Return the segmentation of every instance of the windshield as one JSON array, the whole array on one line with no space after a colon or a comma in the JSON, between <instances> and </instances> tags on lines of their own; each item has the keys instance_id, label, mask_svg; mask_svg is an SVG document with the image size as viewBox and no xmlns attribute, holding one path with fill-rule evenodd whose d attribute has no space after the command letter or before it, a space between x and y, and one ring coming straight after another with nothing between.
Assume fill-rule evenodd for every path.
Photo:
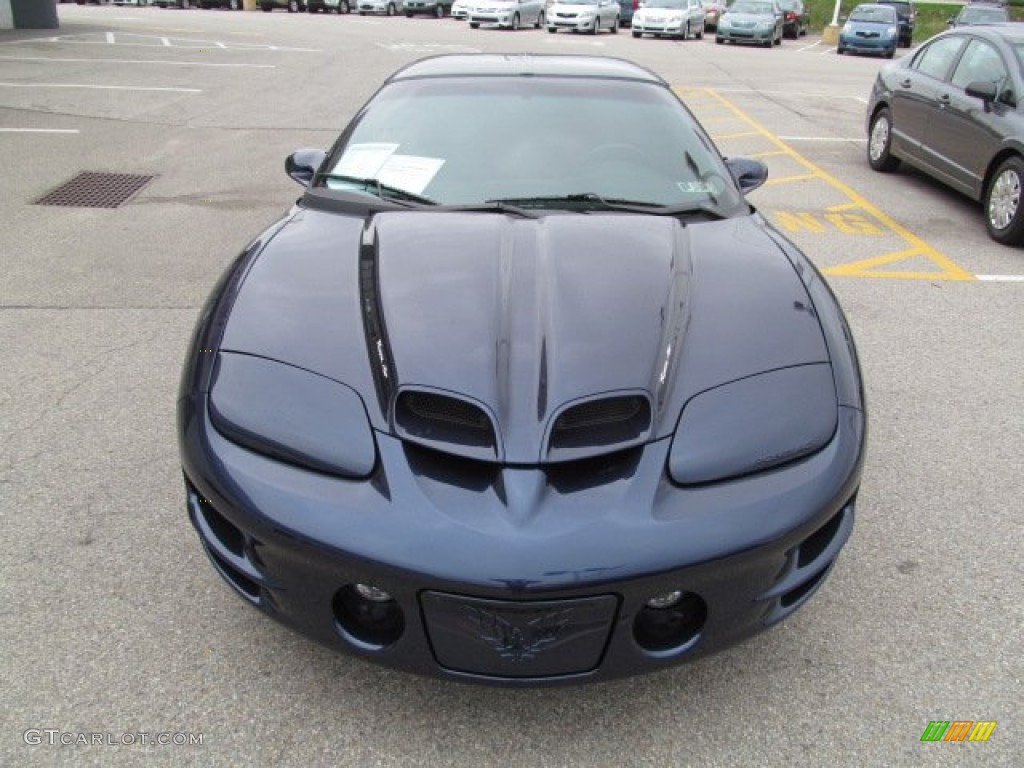
<instances>
[{"instance_id":1,"label":"windshield","mask_svg":"<svg viewBox=\"0 0 1024 768\"><path fill-rule=\"evenodd\" d=\"M850 19L852 21L861 22L884 23L895 24L897 20L896 12L892 7L860 7L853 10Z\"/></svg>"},{"instance_id":2,"label":"windshield","mask_svg":"<svg viewBox=\"0 0 1024 768\"><path fill-rule=\"evenodd\" d=\"M407 193L402 198L451 206L585 195L663 206L703 205L726 217L746 208L716 149L672 92L659 85L619 80L546 77L447 77L399 81L386 86L362 112L332 150L320 186L380 194L383 187Z\"/></svg>"},{"instance_id":3,"label":"windshield","mask_svg":"<svg viewBox=\"0 0 1024 768\"><path fill-rule=\"evenodd\" d=\"M976 7L967 7L961 11L959 19L961 23L1008 22L1008 17L1007 13L1004 9L990 7L986 8Z\"/></svg>"},{"instance_id":4,"label":"windshield","mask_svg":"<svg viewBox=\"0 0 1024 768\"><path fill-rule=\"evenodd\" d=\"M678 9L686 8L686 0L648 0L644 4L645 8Z\"/></svg>"},{"instance_id":5,"label":"windshield","mask_svg":"<svg viewBox=\"0 0 1024 768\"><path fill-rule=\"evenodd\" d=\"M728 7L728 12L733 13L739 13L757 15L774 15L772 4L768 3L749 2L745 2L738 0Z\"/></svg>"}]
</instances>

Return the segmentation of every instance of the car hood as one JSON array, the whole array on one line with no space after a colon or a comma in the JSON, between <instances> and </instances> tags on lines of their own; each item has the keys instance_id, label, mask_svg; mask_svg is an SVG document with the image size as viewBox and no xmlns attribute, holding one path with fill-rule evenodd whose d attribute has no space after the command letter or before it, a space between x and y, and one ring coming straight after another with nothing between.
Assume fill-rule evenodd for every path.
<instances>
[{"instance_id":1,"label":"car hood","mask_svg":"<svg viewBox=\"0 0 1024 768\"><path fill-rule=\"evenodd\" d=\"M699 392L762 372L829 360L821 329L802 280L757 215L686 225L672 217L605 213L550 215L534 219L484 213L444 212L389 212L362 219L308 209L299 211L265 247L238 288L220 348L282 361L341 381L361 394L375 429L395 433L395 398L410 390L438 393L474 404L491 416L501 443L500 456L509 463L536 463L556 418L575 403L619 396L642 397L650 406L650 423L644 441L672 435L684 402Z\"/></svg>"},{"instance_id":2,"label":"car hood","mask_svg":"<svg viewBox=\"0 0 1024 768\"><path fill-rule=\"evenodd\" d=\"M774 22L775 18L772 14L758 14L738 12L731 11L723 14L721 18L731 23L756 22L762 22L769 21Z\"/></svg>"}]
</instances>

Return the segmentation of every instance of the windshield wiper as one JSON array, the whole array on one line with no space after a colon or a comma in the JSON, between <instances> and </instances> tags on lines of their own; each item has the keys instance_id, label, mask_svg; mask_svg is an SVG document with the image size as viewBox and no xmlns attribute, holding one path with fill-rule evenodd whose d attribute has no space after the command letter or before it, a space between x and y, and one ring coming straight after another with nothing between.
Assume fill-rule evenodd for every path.
<instances>
[{"instance_id":1,"label":"windshield wiper","mask_svg":"<svg viewBox=\"0 0 1024 768\"><path fill-rule=\"evenodd\" d=\"M398 202L405 202L431 206L438 205L435 201L400 188L384 184L379 179L359 177L333 173L323 173L318 175L317 180L331 180L363 184L363 191L370 192L382 199Z\"/></svg>"},{"instance_id":2,"label":"windshield wiper","mask_svg":"<svg viewBox=\"0 0 1024 768\"><path fill-rule=\"evenodd\" d=\"M726 216L705 202L691 203L676 205L666 205L658 203L615 198L605 198L593 193L581 193L561 196L518 198L499 200L487 200L488 203L514 204L529 207L560 207L564 204L569 204L568 209L572 210L589 211L597 210L620 211L653 215L672 216L690 213L700 213L716 219L726 219Z\"/></svg>"},{"instance_id":3,"label":"windshield wiper","mask_svg":"<svg viewBox=\"0 0 1024 768\"><path fill-rule=\"evenodd\" d=\"M509 203L505 201L489 200L482 203L447 205L439 206L437 210L443 212L494 212L514 215L524 218L539 218L539 213Z\"/></svg>"}]
</instances>

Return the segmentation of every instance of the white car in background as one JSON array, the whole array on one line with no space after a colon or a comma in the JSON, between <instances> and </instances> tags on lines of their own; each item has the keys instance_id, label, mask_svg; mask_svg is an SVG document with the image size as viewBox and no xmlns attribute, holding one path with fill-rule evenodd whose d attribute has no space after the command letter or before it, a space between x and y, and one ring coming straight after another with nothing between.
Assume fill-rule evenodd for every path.
<instances>
[{"instance_id":1,"label":"white car in background","mask_svg":"<svg viewBox=\"0 0 1024 768\"><path fill-rule=\"evenodd\" d=\"M483 26L493 26L512 30L516 30L523 26L532 26L537 29L545 25L545 0L476 0L474 6L470 8L468 15L469 27L476 28Z\"/></svg>"},{"instance_id":2,"label":"white car in background","mask_svg":"<svg viewBox=\"0 0 1024 768\"><path fill-rule=\"evenodd\" d=\"M619 24L620 5L612 0L556 0L548 6L546 13L546 25L549 33L556 33L561 29L596 34L602 29L606 29L613 33L617 33Z\"/></svg>"},{"instance_id":3,"label":"white car in background","mask_svg":"<svg viewBox=\"0 0 1024 768\"><path fill-rule=\"evenodd\" d=\"M359 0L356 9L360 16L369 14L378 15L394 16L398 14L402 0Z\"/></svg>"},{"instance_id":4,"label":"white car in background","mask_svg":"<svg viewBox=\"0 0 1024 768\"><path fill-rule=\"evenodd\" d=\"M450 14L453 19L464 20L468 18L469 10L472 8L474 0L454 0L450 10Z\"/></svg>"},{"instance_id":5,"label":"white car in background","mask_svg":"<svg viewBox=\"0 0 1024 768\"><path fill-rule=\"evenodd\" d=\"M650 34L656 37L670 37L684 39L694 36L698 39L702 39L704 34L705 9L700 0L644 0L643 4L634 14L632 21L632 37L638 38L645 34Z\"/></svg>"}]
</instances>

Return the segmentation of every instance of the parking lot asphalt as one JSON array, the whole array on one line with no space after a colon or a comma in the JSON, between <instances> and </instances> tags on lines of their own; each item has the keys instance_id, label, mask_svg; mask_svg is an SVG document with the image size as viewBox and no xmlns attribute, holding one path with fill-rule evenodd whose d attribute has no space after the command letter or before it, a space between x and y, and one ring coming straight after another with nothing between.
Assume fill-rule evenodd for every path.
<instances>
[{"instance_id":1,"label":"parking lot asphalt","mask_svg":"<svg viewBox=\"0 0 1024 768\"><path fill-rule=\"evenodd\" d=\"M864 106L879 60L838 56L815 39L791 41L772 51L606 35L474 30L450 20L62 5L60 30L0 32L0 352L0 591L0 686L0 765L689 766L1024 765L1022 523L1024 251L989 241L978 206L911 172L875 175L864 160ZM822 268L849 316L864 367L870 416L868 453L854 534L826 585L807 606L778 628L714 657L654 675L581 688L505 691L415 678L342 657L291 634L235 598L209 565L187 520L174 431L174 401L184 350L199 308L227 262L295 200L300 190L283 172L283 158L296 147L327 146L380 82L400 65L426 55L462 51L589 53L627 57L660 73L692 107L724 154L761 156L771 178L750 200ZM34 201L83 170L154 176L131 201L116 210L41 206ZM921 735L932 720L996 721L985 743L922 743Z\"/></svg>"}]
</instances>

